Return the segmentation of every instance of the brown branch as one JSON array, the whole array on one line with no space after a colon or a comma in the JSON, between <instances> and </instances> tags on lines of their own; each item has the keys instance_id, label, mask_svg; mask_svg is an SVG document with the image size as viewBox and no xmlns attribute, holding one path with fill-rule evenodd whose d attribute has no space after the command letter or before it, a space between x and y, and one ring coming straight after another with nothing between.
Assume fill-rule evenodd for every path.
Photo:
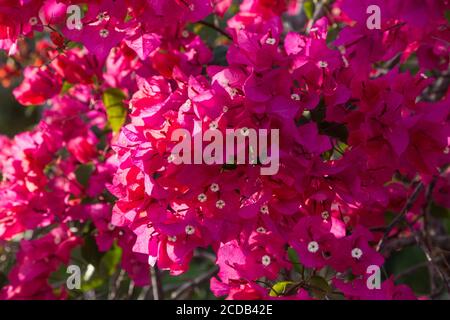
<instances>
[{"instance_id":1,"label":"brown branch","mask_svg":"<svg viewBox=\"0 0 450 320\"><path fill-rule=\"evenodd\" d=\"M209 280L212 277L218 272L218 267L214 266L212 269L205 273L200 275L197 277L183 284L176 290L171 294L171 299L175 300L179 299L187 292L200 285L204 282Z\"/></svg>"},{"instance_id":2,"label":"brown branch","mask_svg":"<svg viewBox=\"0 0 450 320\"><path fill-rule=\"evenodd\" d=\"M230 40L233 40L231 36L225 31L213 24L202 20L203 21L199 21L195 23L200 24L210 28L221 34Z\"/></svg>"},{"instance_id":3,"label":"brown branch","mask_svg":"<svg viewBox=\"0 0 450 320\"><path fill-rule=\"evenodd\" d=\"M393 228L401 221L403 220L407 212L411 209L418 197L423 188L424 187L422 182L420 182L416 187L414 191L408 199L405 205L401 211L391 222L387 227L382 238L378 244L377 247L377 251L381 251L383 249L384 243L388 237Z\"/></svg>"}]
</instances>

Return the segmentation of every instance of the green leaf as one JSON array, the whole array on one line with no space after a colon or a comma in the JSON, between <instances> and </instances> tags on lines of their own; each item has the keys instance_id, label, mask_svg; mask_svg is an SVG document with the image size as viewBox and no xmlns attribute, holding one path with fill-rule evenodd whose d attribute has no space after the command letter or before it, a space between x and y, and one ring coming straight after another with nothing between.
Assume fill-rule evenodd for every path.
<instances>
[{"instance_id":1,"label":"green leaf","mask_svg":"<svg viewBox=\"0 0 450 320\"><path fill-rule=\"evenodd\" d=\"M96 267L98 266L102 257L103 253L99 253L96 242L93 236L90 235L86 237L83 245L81 248L81 254L84 260L93 265Z\"/></svg>"},{"instance_id":2,"label":"green leaf","mask_svg":"<svg viewBox=\"0 0 450 320\"><path fill-rule=\"evenodd\" d=\"M73 86L72 84L66 81L64 81L61 91L61 94L64 94L68 92Z\"/></svg>"},{"instance_id":3,"label":"green leaf","mask_svg":"<svg viewBox=\"0 0 450 320\"><path fill-rule=\"evenodd\" d=\"M325 135L336 138L344 142L346 142L348 138L348 131L347 127L343 124L334 122L329 122L323 121L318 124L320 134Z\"/></svg>"},{"instance_id":4,"label":"green leaf","mask_svg":"<svg viewBox=\"0 0 450 320\"><path fill-rule=\"evenodd\" d=\"M114 274L121 259L122 253L122 249L118 246L115 243L110 250L101 258L100 265L100 273L103 274L108 277L112 276Z\"/></svg>"},{"instance_id":5,"label":"green leaf","mask_svg":"<svg viewBox=\"0 0 450 320\"><path fill-rule=\"evenodd\" d=\"M226 56L228 48L228 46L220 45L221 46L216 46L213 51L214 57L213 64L216 65L227 66L228 63L227 62Z\"/></svg>"},{"instance_id":6,"label":"green leaf","mask_svg":"<svg viewBox=\"0 0 450 320\"><path fill-rule=\"evenodd\" d=\"M106 279L98 278L93 278L93 279L87 282L83 282L81 286L81 291L83 292L87 292L96 289L100 287L104 284L105 280Z\"/></svg>"},{"instance_id":7,"label":"green leaf","mask_svg":"<svg viewBox=\"0 0 450 320\"><path fill-rule=\"evenodd\" d=\"M285 294L289 286L290 285L294 283L290 281L282 281L277 283L272 287L272 288L269 294L270 296L274 297L281 296Z\"/></svg>"},{"instance_id":8,"label":"green leaf","mask_svg":"<svg viewBox=\"0 0 450 320\"><path fill-rule=\"evenodd\" d=\"M307 18L310 19L312 19L314 15L314 5L312 0L309 0L304 2L303 9Z\"/></svg>"},{"instance_id":9,"label":"green leaf","mask_svg":"<svg viewBox=\"0 0 450 320\"><path fill-rule=\"evenodd\" d=\"M303 267L300 262L299 259L297 252L291 247L289 247L287 251L289 260L290 260L294 268L294 270L300 273L304 272L303 271Z\"/></svg>"},{"instance_id":10,"label":"green leaf","mask_svg":"<svg viewBox=\"0 0 450 320\"><path fill-rule=\"evenodd\" d=\"M111 128L114 132L118 132L121 128L126 120L127 112L123 102L126 96L120 89L114 88L108 88L103 94L102 99L106 109L109 124Z\"/></svg>"},{"instance_id":11,"label":"green leaf","mask_svg":"<svg viewBox=\"0 0 450 320\"><path fill-rule=\"evenodd\" d=\"M79 165L75 171L76 178L77 180L82 186L87 187L89 180L91 175L94 170L94 166L91 164L81 164L83 165Z\"/></svg>"},{"instance_id":12,"label":"green leaf","mask_svg":"<svg viewBox=\"0 0 450 320\"><path fill-rule=\"evenodd\" d=\"M447 20L447 21L450 25L450 10L446 10L448 11L445 11L445 16Z\"/></svg>"},{"instance_id":13,"label":"green leaf","mask_svg":"<svg viewBox=\"0 0 450 320\"><path fill-rule=\"evenodd\" d=\"M330 27L328 31L326 41L327 45L329 45L335 41L336 40L339 33L339 28L336 26L338 25L334 25Z\"/></svg>"},{"instance_id":14,"label":"green leaf","mask_svg":"<svg viewBox=\"0 0 450 320\"><path fill-rule=\"evenodd\" d=\"M433 202L431 205L431 213L434 217L442 219L450 219L450 209L445 208L438 205Z\"/></svg>"},{"instance_id":15,"label":"green leaf","mask_svg":"<svg viewBox=\"0 0 450 320\"><path fill-rule=\"evenodd\" d=\"M429 277L429 273L425 263L427 261L424 253L419 246L410 246L412 247L407 247L399 251L394 252L385 263L385 267L388 274L396 275L415 266L422 264L422 268L417 269L413 272L400 277L397 281L398 284L405 284L411 287L415 293L420 294L420 295L429 293L430 289Z\"/></svg>"},{"instance_id":16,"label":"green leaf","mask_svg":"<svg viewBox=\"0 0 450 320\"><path fill-rule=\"evenodd\" d=\"M323 277L317 276L312 276L309 281L309 285L311 286L311 292L313 296L319 299L324 299L326 295L332 291L332 289L328 283Z\"/></svg>"}]
</instances>

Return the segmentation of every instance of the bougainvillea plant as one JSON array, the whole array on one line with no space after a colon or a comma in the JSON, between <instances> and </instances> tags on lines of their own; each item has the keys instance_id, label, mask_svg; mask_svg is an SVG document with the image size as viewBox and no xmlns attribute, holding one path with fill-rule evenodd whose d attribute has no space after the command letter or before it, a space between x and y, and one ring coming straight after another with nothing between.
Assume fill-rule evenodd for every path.
<instances>
[{"instance_id":1,"label":"bougainvillea plant","mask_svg":"<svg viewBox=\"0 0 450 320\"><path fill-rule=\"evenodd\" d=\"M450 116L450 29L450 0L243 0L5 0L0 2L1 79L3 87L11 87L14 97L23 107L39 112L39 123L13 136L0 135L0 299L152 299L174 298L285 299L422 299L445 298L450 287ZM179 129L195 138L204 130L225 133L232 128L248 137L250 130L279 130L276 174L261 175L264 158L245 163L229 159L224 163L176 163L172 151L177 143L171 135ZM194 153L206 151L208 145L194 144ZM81 270L81 279L73 281L72 271ZM244 139L236 147L245 149L250 142Z\"/></svg>"}]
</instances>

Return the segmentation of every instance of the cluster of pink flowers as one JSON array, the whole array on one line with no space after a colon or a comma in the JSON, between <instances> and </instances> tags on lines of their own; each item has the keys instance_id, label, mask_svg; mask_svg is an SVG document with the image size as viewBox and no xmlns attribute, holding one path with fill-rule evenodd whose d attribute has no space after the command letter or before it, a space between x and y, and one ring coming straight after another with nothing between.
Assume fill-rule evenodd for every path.
<instances>
[{"instance_id":1,"label":"cluster of pink flowers","mask_svg":"<svg viewBox=\"0 0 450 320\"><path fill-rule=\"evenodd\" d=\"M49 63L24 68L22 84L13 91L18 101L25 105L47 105L40 122L34 129L11 138L0 137L0 240L12 240L30 230L52 230L41 237L21 240L17 262L9 276L9 284L0 291L0 298L66 298L64 287L58 293L47 283L50 275L70 260L71 251L83 243L82 225L92 224L99 251L108 251L115 241L123 249L121 265L138 286L148 285L148 270L153 265L176 276L187 271L196 250L213 249L220 272L210 280L214 295L237 299L316 299L304 273L322 278L330 287L330 294L336 291L348 299L415 299L412 290L388 277L376 291L366 286L369 266L382 266L385 260L375 246L384 233L372 230L385 226L385 212L400 212L419 178L425 186L438 176L433 200L449 209L449 137L450 91L436 101L427 101L422 92L435 81L433 74L448 70L450 31L443 13L450 8L448 0L407 1L401 0L337 0L326 11L325 16L309 23L303 32L285 30L282 17L298 15L302 1L244 0L238 8L231 0L89 1L81 19L82 28L67 28L66 8L84 1L33 0L27 1L11 0L0 3L0 48L17 55L21 38L48 31L51 39L38 43ZM279 170L275 175L262 176L259 164L174 164L171 151L176 143L170 137L180 127L194 135L206 130L279 129ZM226 48L226 62L219 62L213 49L189 26L211 14L219 18L234 12L215 44ZM111 90L119 90L128 106L126 122L119 132L111 132L111 115L104 97ZM381 8L381 29L367 29L367 6L376 4ZM425 197L421 197L406 218L416 223ZM403 65L416 60L418 72L405 71ZM275 291L280 283L288 284L287 295ZM81 170L90 170L86 182L79 178Z\"/></svg>"}]
</instances>

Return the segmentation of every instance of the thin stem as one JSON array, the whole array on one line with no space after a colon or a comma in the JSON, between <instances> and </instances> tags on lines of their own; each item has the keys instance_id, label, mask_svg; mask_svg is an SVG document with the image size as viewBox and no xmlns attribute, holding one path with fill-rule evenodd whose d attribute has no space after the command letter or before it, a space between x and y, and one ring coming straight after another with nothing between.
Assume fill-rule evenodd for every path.
<instances>
[{"instance_id":1,"label":"thin stem","mask_svg":"<svg viewBox=\"0 0 450 320\"><path fill-rule=\"evenodd\" d=\"M151 282L153 295L153 299L156 300L163 300L164 296L162 288L162 283L160 277L160 272L156 266L152 267L151 268Z\"/></svg>"},{"instance_id":2,"label":"thin stem","mask_svg":"<svg viewBox=\"0 0 450 320\"><path fill-rule=\"evenodd\" d=\"M225 31L211 23L201 20L203 21L199 21L196 23L203 25L212 29L216 31L224 36L230 40L232 40L232 37Z\"/></svg>"},{"instance_id":3,"label":"thin stem","mask_svg":"<svg viewBox=\"0 0 450 320\"><path fill-rule=\"evenodd\" d=\"M412 194L408 199L405 205L401 211L391 222L387 227L384 233L383 237L378 244L377 249L377 251L379 251L383 248L385 240L388 238L389 234L396 225L403 219L407 212L411 209L418 197L423 188L424 187L422 182L420 182L416 187L413 193Z\"/></svg>"}]
</instances>

